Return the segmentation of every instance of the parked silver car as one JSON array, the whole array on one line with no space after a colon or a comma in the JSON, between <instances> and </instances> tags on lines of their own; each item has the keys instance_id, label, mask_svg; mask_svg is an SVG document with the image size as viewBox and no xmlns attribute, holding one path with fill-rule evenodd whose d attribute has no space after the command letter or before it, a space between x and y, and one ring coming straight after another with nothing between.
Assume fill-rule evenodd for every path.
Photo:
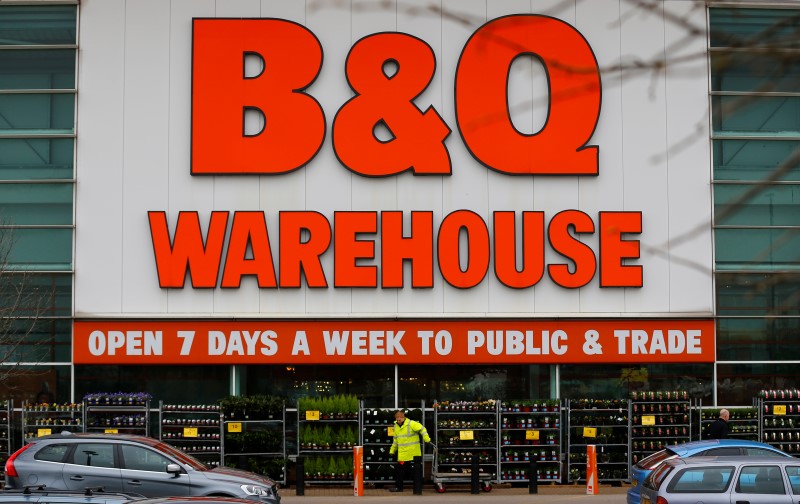
<instances>
[{"instance_id":1,"label":"parked silver car","mask_svg":"<svg viewBox=\"0 0 800 504\"><path fill-rule=\"evenodd\" d=\"M269 478L244 471L223 467L209 469L201 462L166 443L144 436L63 433L34 439L10 456L5 464L6 488L17 489L30 485L45 485L49 489L82 490L88 487L102 487L109 492L126 492L140 494L146 497L179 496L206 496L242 498L272 504L280 504L277 484Z\"/></svg>"},{"instance_id":2,"label":"parked silver car","mask_svg":"<svg viewBox=\"0 0 800 504\"><path fill-rule=\"evenodd\" d=\"M648 475L642 484L641 493L642 504L727 504L736 503L763 504L787 504L796 502L800 491L800 460L793 458L755 457L694 457L682 459L674 459L666 461Z\"/></svg>"}]
</instances>

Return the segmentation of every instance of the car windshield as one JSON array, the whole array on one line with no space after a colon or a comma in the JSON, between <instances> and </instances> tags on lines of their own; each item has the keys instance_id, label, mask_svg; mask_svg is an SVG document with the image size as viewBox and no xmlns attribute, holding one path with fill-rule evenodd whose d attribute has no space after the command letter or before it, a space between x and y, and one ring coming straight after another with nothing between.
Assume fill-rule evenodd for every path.
<instances>
[{"instance_id":1,"label":"car windshield","mask_svg":"<svg viewBox=\"0 0 800 504\"><path fill-rule=\"evenodd\" d=\"M655 453L641 460L638 464L641 467L648 470L652 470L653 469L666 460L668 460L677 457L677 454L670 450L666 449Z\"/></svg>"},{"instance_id":2,"label":"car windshield","mask_svg":"<svg viewBox=\"0 0 800 504\"><path fill-rule=\"evenodd\" d=\"M187 465L198 471L204 471L209 470L207 466L195 458L176 448L166 443L160 442L153 445L154 448L175 458Z\"/></svg>"},{"instance_id":3,"label":"car windshield","mask_svg":"<svg viewBox=\"0 0 800 504\"><path fill-rule=\"evenodd\" d=\"M654 489L659 489L664 479L673 469L673 467L667 464L663 464L658 468L651 473L645 480L644 485Z\"/></svg>"}]
</instances>

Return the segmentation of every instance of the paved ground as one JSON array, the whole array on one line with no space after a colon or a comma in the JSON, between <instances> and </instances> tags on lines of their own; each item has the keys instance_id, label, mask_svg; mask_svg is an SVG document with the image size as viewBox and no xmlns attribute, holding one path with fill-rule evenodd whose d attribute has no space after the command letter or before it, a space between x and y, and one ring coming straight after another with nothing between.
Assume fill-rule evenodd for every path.
<instances>
[{"instance_id":1,"label":"paved ground","mask_svg":"<svg viewBox=\"0 0 800 504\"><path fill-rule=\"evenodd\" d=\"M507 485L495 485L490 493L471 494L469 485L447 487L445 493L438 494L432 486L425 486L422 495L414 495L409 487L404 493L390 493L386 489L366 488L363 497L354 497L352 487L322 487L308 485L305 490L305 495L297 497L295 488L285 488L281 490L282 504L343 504L351 502L397 504L416 504L431 502L452 503L470 501L476 504L480 501L486 504L559 503L608 504L625 504L628 486L614 487L601 485L597 495L587 495L585 486L575 485L540 485L537 494L529 494L528 488L513 488Z\"/></svg>"}]
</instances>

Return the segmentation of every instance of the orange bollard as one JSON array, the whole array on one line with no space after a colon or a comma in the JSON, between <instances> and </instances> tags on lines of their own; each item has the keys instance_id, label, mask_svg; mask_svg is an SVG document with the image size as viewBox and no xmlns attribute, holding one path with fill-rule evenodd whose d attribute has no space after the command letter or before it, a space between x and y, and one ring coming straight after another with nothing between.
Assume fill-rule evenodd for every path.
<instances>
[{"instance_id":1,"label":"orange bollard","mask_svg":"<svg viewBox=\"0 0 800 504\"><path fill-rule=\"evenodd\" d=\"M596 450L596 445L587 445L587 465L586 472L587 486L586 491L587 495L597 495L599 490L598 486L598 482Z\"/></svg>"},{"instance_id":2,"label":"orange bollard","mask_svg":"<svg viewBox=\"0 0 800 504\"><path fill-rule=\"evenodd\" d=\"M363 446L357 446L353 448L354 464L354 469L353 473L354 477L354 496L358 497L362 497L364 493L363 481L364 477L363 470Z\"/></svg>"}]
</instances>

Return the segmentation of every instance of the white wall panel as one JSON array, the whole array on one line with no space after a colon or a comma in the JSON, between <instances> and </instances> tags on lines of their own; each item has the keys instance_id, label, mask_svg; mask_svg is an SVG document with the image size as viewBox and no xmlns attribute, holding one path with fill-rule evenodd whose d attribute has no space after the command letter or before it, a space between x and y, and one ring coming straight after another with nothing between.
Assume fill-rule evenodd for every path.
<instances>
[{"instance_id":1,"label":"white wall panel","mask_svg":"<svg viewBox=\"0 0 800 504\"><path fill-rule=\"evenodd\" d=\"M609 32L608 27L618 22L620 12L618 0L579 0L576 4L576 27L584 36L592 48L601 71L602 100L599 120L590 144L599 146L599 176L588 176L579 178L580 209L595 220L596 229L594 235L583 240L597 250L598 270L589 287L580 291L580 311L584 313L619 313L624 311L625 293L624 289L600 288L599 257L599 211L623 211L624 189L622 135L622 119L619 113L624 97L621 90L620 61L620 32ZM630 235L626 239L637 239L638 235Z\"/></svg>"},{"instance_id":2,"label":"white wall panel","mask_svg":"<svg viewBox=\"0 0 800 504\"><path fill-rule=\"evenodd\" d=\"M534 179L534 203L536 210L545 212L545 225L560 211L579 208L579 181L577 177L569 177L545 176ZM552 282L545 269L545 277L534 290L536 313L550 313L554 314L563 312L576 313L580 312L580 292L573 289L565 289ZM576 22L575 1L569 0L537 0L533 2L534 13L554 17L574 26ZM545 265L570 263L567 259L554 252L548 244L545 248ZM547 90L538 90L534 97L534 102L539 103L548 98Z\"/></svg>"},{"instance_id":3,"label":"white wall panel","mask_svg":"<svg viewBox=\"0 0 800 504\"><path fill-rule=\"evenodd\" d=\"M513 64L509 74L508 92L509 96L509 112L516 128L528 134L536 133L542 127L546 118L546 110L534 106L534 96L547 86L546 76L542 65L530 58L520 58ZM493 237L493 213L513 211L517 214L517 237L521 238L521 226L522 212L535 210L533 194L534 178L529 176L508 176L485 168L487 177L488 211L486 220ZM497 279L494 271L495 257L493 248L487 285L489 290L488 311L495 313L517 313L521 315L529 315L535 311L534 296L535 287L523 290L510 289L502 285ZM487 18L491 19L514 14L531 14L531 4L530 0L503 0L487 2ZM522 240L518 239L516 244L517 258L521 257L523 247ZM518 269L522 264L518 258L517 265Z\"/></svg>"},{"instance_id":4,"label":"white wall panel","mask_svg":"<svg viewBox=\"0 0 800 504\"><path fill-rule=\"evenodd\" d=\"M341 2L308 2L306 12L307 26L320 40L324 52L322 69L316 81L309 89L323 107L327 124L327 134L323 148L307 168L306 197L308 208L324 214L333 227L334 211L352 211L352 179L357 176L340 166L331 146L331 126L336 113L342 104L353 95L347 83L344 72L346 56L352 44L352 1L346 0ZM329 287L325 289L308 289L306 297L308 312L330 315L351 313L352 309L352 289L334 289L333 246L322 259Z\"/></svg>"},{"instance_id":5,"label":"white wall panel","mask_svg":"<svg viewBox=\"0 0 800 504\"><path fill-rule=\"evenodd\" d=\"M213 201L214 209L220 211L251 210L259 210L261 206L259 183L259 177L247 175L241 176L214 176L214 192ZM214 289L214 313L260 313L257 279L251 276L242 278L240 289ZM216 0L216 18L257 18L261 16L261 6L259 0L242 0L235 2ZM229 221L229 230L233 217L232 212Z\"/></svg>"},{"instance_id":6,"label":"white wall panel","mask_svg":"<svg viewBox=\"0 0 800 504\"><path fill-rule=\"evenodd\" d=\"M441 9L441 1L419 0L403 1L398 4L397 30L401 32L410 34L423 40L433 49L437 62L435 74L429 86L414 102L423 111L432 105L441 115L443 107L442 95L444 86L452 86L451 78L442 75L442 23L440 15L435 12ZM405 210L406 223L408 224L411 211L432 211L434 215L434 227L441 221L442 210L442 191L443 183L450 176L415 176L409 173L404 173L397 177L397 196L398 208ZM444 286L438 270L438 263L434 260L433 269L434 287L430 289L414 289L407 287L398 291L398 313L442 313ZM404 270L404 281L407 286L411 283L410 268L407 264ZM458 137L457 131L453 131L445 142L448 148ZM406 227L406 234L410 234L410 228ZM450 124L449 128L454 129L454 125Z\"/></svg>"},{"instance_id":7,"label":"white wall panel","mask_svg":"<svg viewBox=\"0 0 800 504\"><path fill-rule=\"evenodd\" d=\"M397 32L397 0L372 0L355 3L352 14L352 44L356 44L361 39L377 32ZM352 210L357 211L372 211L378 208L385 210L397 210L397 177L365 177L358 175L352 175ZM394 313L397 309L397 290L391 289L353 289L352 294L353 311L369 313ZM376 261L362 264L380 265L380 238L378 233L374 241ZM378 282L380 285L380 267L378 267ZM378 216L378 228L380 231L380 216ZM371 237L363 236L365 240Z\"/></svg>"},{"instance_id":8,"label":"white wall panel","mask_svg":"<svg viewBox=\"0 0 800 504\"><path fill-rule=\"evenodd\" d=\"M304 211L307 206L305 191L308 169L304 167L285 175L260 177L260 206L265 212L276 275L279 275L279 211ZM260 312L265 314L274 313L303 313L305 309L306 288L302 287L295 289L265 289L260 291ZM261 17L286 19L305 26L305 15L306 7L304 2L287 2L283 0L261 0Z\"/></svg>"},{"instance_id":9,"label":"white wall panel","mask_svg":"<svg viewBox=\"0 0 800 504\"><path fill-rule=\"evenodd\" d=\"M447 316L576 316L690 313L707 315L712 312L710 166L704 37L696 35L689 45L667 52L667 71L616 72L618 63L659 60L685 33L661 13L616 0L397 0L298 1L266 0L109 0L81 5L77 168L76 283L75 305L78 316L132 314L202 316L346 316L350 315ZM486 278L476 288L460 290L446 284L435 265L434 289L411 289L408 265L405 289L334 289L333 248L322 257L329 289L259 289L254 278L245 278L240 289L159 289L146 211L165 210L172 231L179 211L197 211L205 226L212 211L263 210L266 214L276 271L279 259L279 211L304 210L321 212L332 222L336 211L402 210L409 221L411 211L433 211L436 228L448 213L466 208L482 216L491 232L492 211L544 211L547 223L559 211L578 208L599 223L598 211L643 211L642 258L634 263L645 267L643 289L599 289L599 277L582 289L570 290L555 285L547 274L534 288L518 291L501 286L491 265ZM455 119L454 92L456 67L466 40L488 20L517 12L553 16L575 26L589 42L602 69L603 97L600 120L591 143L600 147L600 173L598 177L508 176L489 170L471 156L460 137ZM322 149L307 166L281 176L190 176L192 17L271 17L291 20L309 27L324 47L323 67L309 91L322 105L328 126ZM330 129L337 111L353 95L345 76L345 60L352 45L367 34L398 30L425 40L437 56L434 80L414 102L422 111L433 105L453 131L446 142L452 160L452 175L367 178L349 172L334 156ZM532 132L543 126L548 95L543 66L522 58L513 64L509 81L509 104L515 126ZM667 0L660 6L704 28L706 19L701 1ZM545 263L569 262L546 246ZM699 52L689 71L679 57ZM597 234L582 240L597 250ZM699 141L683 142L690 133Z\"/></svg>"},{"instance_id":10,"label":"white wall panel","mask_svg":"<svg viewBox=\"0 0 800 504\"><path fill-rule=\"evenodd\" d=\"M191 82L192 56L192 18L214 18L215 0L173 0L171 3L169 53L170 60L169 81L170 94L168 115L169 135L169 165L168 172L169 202L151 210L161 210L166 208L170 229L175 229L178 214L182 211L198 211L201 222L207 223L210 217L214 198L214 179L210 176L190 176L191 137L188 133L191 126L191 92L192 86ZM214 294L213 289L194 289L190 287L182 289L168 289L168 311L172 313L213 312Z\"/></svg>"},{"instance_id":11,"label":"white wall panel","mask_svg":"<svg viewBox=\"0 0 800 504\"><path fill-rule=\"evenodd\" d=\"M168 160L169 122L164 119L169 106L170 52L162 48L169 48L170 20L170 4L157 0L142 0L126 3L125 49L123 55L125 66L123 173L122 221L123 235L123 311L134 313L163 312L167 307L167 293L153 281L157 273L152 251L143 246L142 237L149 235L148 211L155 208L165 208L168 201Z\"/></svg>"},{"instance_id":12,"label":"white wall panel","mask_svg":"<svg viewBox=\"0 0 800 504\"><path fill-rule=\"evenodd\" d=\"M669 19L687 21L666 23L666 46L672 49L667 52L667 134L669 167L670 285L669 309L674 312L705 310L712 313L714 307L712 270L707 266L713 263L711 227L711 166L708 97L706 89L698 84L707 80L706 38L687 31L688 26L697 28L701 34L705 25L705 5L702 1L669 0L664 3ZM697 286L693 290L685 286Z\"/></svg>"},{"instance_id":13,"label":"white wall panel","mask_svg":"<svg viewBox=\"0 0 800 504\"><path fill-rule=\"evenodd\" d=\"M123 313L122 298L123 225L122 216L123 183L122 176L125 61L122 57L125 46L125 2L121 0L110 0L102 2L89 2L80 8L81 18L79 64L78 132L76 167L76 205L75 288L75 316Z\"/></svg>"},{"instance_id":14,"label":"white wall panel","mask_svg":"<svg viewBox=\"0 0 800 504\"><path fill-rule=\"evenodd\" d=\"M448 14L442 24L442 74L445 81L442 94L443 100L442 116L453 130L448 146L452 164L452 176L443 181L443 216L459 210L468 209L479 215L486 221L488 217L488 195L487 190L488 170L476 162L460 139L456 130L455 99L454 81L460 53L472 33L486 22L486 2L479 0L443 0L442 10ZM444 311L452 313L480 313L488 311L488 273L486 278L478 285L470 289L460 289L444 284ZM462 268L466 267L467 251L467 243L463 236L460 242L460 259Z\"/></svg>"},{"instance_id":15,"label":"white wall panel","mask_svg":"<svg viewBox=\"0 0 800 504\"><path fill-rule=\"evenodd\" d=\"M643 211L643 233L641 237L642 255L646 257L643 274L643 288L638 292L630 290L626 293L626 310L637 312L659 311L669 306L669 287L668 237L670 232L668 215L669 205L667 163L664 155L667 151L665 77L663 66L653 66L664 60L664 21L662 9L642 10L631 4L623 4L621 11L621 39L623 71L622 95L623 149L623 161L625 192L624 211Z\"/></svg>"}]
</instances>

